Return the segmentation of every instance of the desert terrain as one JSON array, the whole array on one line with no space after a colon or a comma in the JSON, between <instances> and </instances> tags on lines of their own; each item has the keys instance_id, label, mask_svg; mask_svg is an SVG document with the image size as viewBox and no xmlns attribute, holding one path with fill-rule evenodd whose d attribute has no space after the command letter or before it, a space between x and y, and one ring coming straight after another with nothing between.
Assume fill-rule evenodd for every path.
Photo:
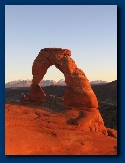
<instances>
[{"instance_id":1,"label":"desert terrain","mask_svg":"<svg viewBox=\"0 0 125 163\"><path fill-rule=\"evenodd\" d=\"M117 155L116 145L117 147L117 139L110 136L106 136L101 133L92 131L85 132L81 130L76 126L66 124L67 119L77 116L77 112L73 111L54 112L44 107L39 106L35 105L36 106L29 105L23 106L14 102L6 104L5 115L6 123L5 121L6 126L5 137L5 154L8 155Z\"/></svg>"},{"instance_id":2,"label":"desert terrain","mask_svg":"<svg viewBox=\"0 0 125 163\"><path fill-rule=\"evenodd\" d=\"M71 125L65 122L70 119L78 117L78 112L76 109L68 110L63 109L63 96L65 87L51 87L45 87L44 90L46 92L47 96L45 103L42 105L30 103L24 105L20 103L21 92L28 92L29 88L11 88L6 89L5 94L6 95L5 100L6 100L5 107L5 154L8 155L117 155L117 137L115 136L105 135L100 132L96 131L85 131L76 125ZM117 130L117 99L114 98L115 94L104 97L104 90L108 90L117 92L116 89L116 84L115 87L113 82L107 85L99 86L99 88L93 88L99 100L99 110L101 114L104 121L106 127L114 129L114 131ZM103 89L103 96L98 93L100 93L99 89ZM111 102L109 103L107 102L107 98Z\"/></svg>"}]
</instances>

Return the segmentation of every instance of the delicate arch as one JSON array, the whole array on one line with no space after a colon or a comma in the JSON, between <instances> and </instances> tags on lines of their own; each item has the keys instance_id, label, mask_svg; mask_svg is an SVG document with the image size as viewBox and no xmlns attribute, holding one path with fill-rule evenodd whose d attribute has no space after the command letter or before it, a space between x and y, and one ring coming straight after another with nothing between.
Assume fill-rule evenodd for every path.
<instances>
[{"instance_id":1,"label":"delicate arch","mask_svg":"<svg viewBox=\"0 0 125 163\"><path fill-rule=\"evenodd\" d=\"M81 69L77 68L77 66L74 61L70 56L71 56L71 51L67 49L57 48L43 48L45 49L41 49L41 50L36 58L33 63L32 70L33 78L32 83L30 87L30 92L29 96L32 101L43 102L46 95L40 86L40 83L46 73L48 68L53 65L54 65L64 74L66 85L67 83L64 99L64 107L67 108L71 108L73 107L83 109L98 108L98 102L96 97L91 87L89 82L84 73Z\"/></svg>"}]
</instances>

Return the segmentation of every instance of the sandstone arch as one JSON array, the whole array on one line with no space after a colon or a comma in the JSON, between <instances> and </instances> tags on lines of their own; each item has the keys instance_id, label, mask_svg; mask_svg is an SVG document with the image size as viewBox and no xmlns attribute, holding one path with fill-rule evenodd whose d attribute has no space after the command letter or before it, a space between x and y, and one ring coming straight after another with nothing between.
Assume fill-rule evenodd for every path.
<instances>
[{"instance_id":1,"label":"sandstone arch","mask_svg":"<svg viewBox=\"0 0 125 163\"><path fill-rule=\"evenodd\" d=\"M57 48L43 48L45 49L41 49L41 50L36 58L33 63L32 70L33 78L32 83L30 87L30 91L29 96L31 101L43 103L46 95L40 86L40 82L43 78L46 73L48 68L53 65L54 65L63 73L65 77L65 81L67 85L64 97L64 108L76 108L85 110L94 109L98 108L98 102L96 97L85 74L81 69L77 68L77 66L74 61L70 56L71 56L71 51L67 49Z\"/></svg>"},{"instance_id":2,"label":"sandstone arch","mask_svg":"<svg viewBox=\"0 0 125 163\"><path fill-rule=\"evenodd\" d=\"M98 109L98 101L94 93L86 76L82 70L78 68L74 61L70 56L71 56L71 51L67 49L55 48L43 48L45 49L41 49L41 50L36 58L33 63L32 70L33 78L32 83L30 87L30 90L29 95L22 94L21 100L19 101L23 104L26 104L31 102L43 103L46 95L40 86L40 82L43 78L46 73L48 68L52 65L54 65L63 73L65 77L65 81L67 85L64 97L64 108L67 108L66 112L68 112L65 114L69 115L70 119L67 119L66 124L71 126L72 125L76 125L78 130L91 131L97 131L102 133L105 135L109 135L115 137L117 137L117 132L109 128L107 129L104 124L104 122Z\"/></svg>"}]
</instances>

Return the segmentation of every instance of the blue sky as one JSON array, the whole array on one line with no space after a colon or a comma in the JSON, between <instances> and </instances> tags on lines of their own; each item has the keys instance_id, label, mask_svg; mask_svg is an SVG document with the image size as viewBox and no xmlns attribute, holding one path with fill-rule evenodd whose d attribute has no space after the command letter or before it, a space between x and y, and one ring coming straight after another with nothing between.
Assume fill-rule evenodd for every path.
<instances>
[{"instance_id":1,"label":"blue sky","mask_svg":"<svg viewBox=\"0 0 125 163\"><path fill-rule=\"evenodd\" d=\"M34 60L37 56L40 50L41 49L49 47L66 48L71 50L71 56L74 60L78 67L83 70L89 80L89 81L96 80L112 81L117 79L117 6L115 5L60 5L40 5L36 6L30 5L6 5L5 8L5 82L21 79L32 79L32 65ZM51 66L45 75L43 80L53 80L57 81L64 78L64 76L55 66Z\"/></svg>"}]
</instances>

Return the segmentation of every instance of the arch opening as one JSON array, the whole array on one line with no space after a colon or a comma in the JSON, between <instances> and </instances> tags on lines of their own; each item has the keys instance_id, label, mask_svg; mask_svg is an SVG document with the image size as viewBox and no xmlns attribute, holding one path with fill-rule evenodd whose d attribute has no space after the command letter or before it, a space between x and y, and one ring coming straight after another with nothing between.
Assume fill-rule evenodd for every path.
<instances>
[{"instance_id":1,"label":"arch opening","mask_svg":"<svg viewBox=\"0 0 125 163\"><path fill-rule=\"evenodd\" d=\"M48 68L46 73L43 78L44 81L51 81L55 82L55 86L57 84L58 86L58 82L61 78L62 79L65 81L65 76L59 69L54 66L56 65L53 65Z\"/></svg>"}]
</instances>

